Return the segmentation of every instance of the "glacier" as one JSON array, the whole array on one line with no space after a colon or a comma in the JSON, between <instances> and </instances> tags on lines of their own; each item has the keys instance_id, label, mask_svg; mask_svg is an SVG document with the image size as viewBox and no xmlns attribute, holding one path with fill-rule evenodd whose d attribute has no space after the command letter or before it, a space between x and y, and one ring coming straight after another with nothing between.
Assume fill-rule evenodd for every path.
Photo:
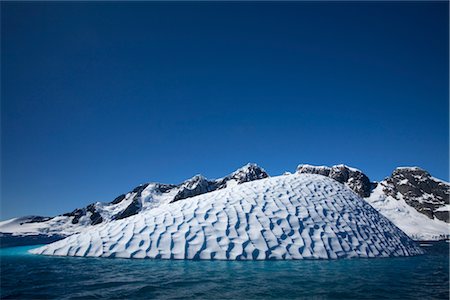
<instances>
[{"instance_id":1,"label":"glacier","mask_svg":"<svg viewBox=\"0 0 450 300\"><path fill-rule=\"evenodd\" d=\"M295 174L272 177L230 186L214 191L175 202L167 203L126 218L86 228L81 232L56 242L31 250L35 254L63 256L182 259L255 260L278 259L324 259L408 256L422 254L423 250L402 231L349 188L333 179L321 175L296 173Z\"/></svg>"}]
</instances>

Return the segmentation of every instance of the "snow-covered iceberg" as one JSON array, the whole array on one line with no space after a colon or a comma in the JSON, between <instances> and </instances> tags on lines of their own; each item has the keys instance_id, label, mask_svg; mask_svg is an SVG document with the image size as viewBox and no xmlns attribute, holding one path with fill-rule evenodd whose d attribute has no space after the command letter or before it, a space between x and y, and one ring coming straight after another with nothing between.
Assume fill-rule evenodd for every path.
<instances>
[{"instance_id":1,"label":"snow-covered iceberg","mask_svg":"<svg viewBox=\"0 0 450 300\"><path fill-rule=\"evenodd\" d=\"M344 185L330 178L318 175L297 173L244 183L143 211L136 215L123 219L91 227L80 233L31 251L33 254L75 256L138 258L251 260L256 259L331 259L355 257L375 257L408 256L421 254L422 250L405 234L351 190Z\"/></svg>"}]
</instances>

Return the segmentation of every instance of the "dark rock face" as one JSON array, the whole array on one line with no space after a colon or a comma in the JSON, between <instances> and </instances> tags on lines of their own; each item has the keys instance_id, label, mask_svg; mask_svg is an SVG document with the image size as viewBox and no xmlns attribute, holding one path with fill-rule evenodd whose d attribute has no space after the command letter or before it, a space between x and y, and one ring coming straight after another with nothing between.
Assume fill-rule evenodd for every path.
<instances>
[{"instance_id":1,"label":"dark rock face","mask_svg":"<svg viewBox=\"0 0 450 300\"><path fill-rule=\"evenodd\" d=\"M328 177L332 168L325 166L321 166L303 165L299 165L297 168L297 172L300 173L315 174L322 175Z\"/></svg>"},{"instance_id":2,"label":"dark rock face","mask_svg":"<svg viewBox=\"0 0 450 300\"><path fill-rule=\"evenodd\" d=\"M177 187L177 185L169 184L158 184L160 183L156 184L156 189L157 189L159 193L165 193L169 192L173 189Z\"/></svg>"},{"instance_id":3,"label":"dark rock face","mask_svg":"<svg viewBox=\"0 0 450 300\"><path fill-rule=\"evenodd\" d=\"M103 220L102 216L100 214L96 209L94 202L93 204L88 205L86 208L76 209L72 212L63 214L63 216L73 217L72 221L70 222L73 224L78 224L81 217L86 216L87 212L91 213L90 219L91 221L91 225L95 225L99 224L104 221Z\"/></svg>"},{"instance_id":4,"label":"dark rock face","mask_svg":"<svg viewBox=\"0 0 450 300\"><path fill-rule=\"evenodd\" d=\"M197 175L192 178L186 181L179 186L179 192L177 193L172 201L173 202L203 194L211 191L215 189L214 182L209 181L201 175Z\"/></svg>"},{"instance_id":5,"label":"dark rock face","mask_svg":"<svg viewBox=\"0 0 450 300\"><path fill-rule=\"evenodd\" d=\"M248 164L227 176L219 179L210 181L200 175L197 175L176 187L179 188L179 191L171 202L175 202L181 200L224 188L227 186L227 183L233 180L238 184L261 179L269 177L269 175L260 167L255 164Z\"/></svg>"},{"instance_id":6,"label":"dark rock face","mask_svg":"<svg viewBox=\"0 0 450 300\"><path fill-rule=\"evenodd\" d=\"M132 193L136 193L137 198L138 197L142 197L141 196L142 191L150 184L144 184L142 185L141 185L132 190Z\"/></svg>"},{"instance_id":7,"label":"dark rock face","mask_svg":"<svg viewBox=\"0 0 450 300\"><path fill-rule=\"evenodd\" d=\"M126 218L130 216L134 215L138 213L142 206L140 199L135 196L130 204L126 209L115 216L115 219L119 220L120 219Z\"/></svg>"},{"instance_id":8,"label":"dark rock face","mask_svg":"<svg viewBox=\"0 0 450 300\"><path fill-rule=\"evenodd\" d=\"M86 207L87 211L91 212L90 221L91 219L91 225L95 225L100 224L103 220L103 219L101 215L96 209L95 204L91 204Z\"/></svg>"},{"instance_id":9,"label":"dark rock face","mask_svg":"<svg viewBox=\"0 0 450 300\"><path fill-rule=\"evenodd\" d=\"M238 184L266 178L270 176L261 168L255 164L247 164L247 165L233 173L225 178L227 180L236 180Z\"/></svg>"},{"instance_id":10,"label":"dark rock face","mask_svg":"<svg viewBox=\"0 0 450 300\"><path fill-rule=\"evenodd\" d=\"M72 224L78 224L81 217L85 215L85 213L86 213L84 209L75 209L75 210L69 213L63 214L63 216L66 216L73 217L72 222Z\"/></svg>"},{"instance_id":11,"label":"dark rock face","mask_svg":"<svg viewBox=\"0 0 450 300\"><path fill-rule=\"evenodd\" d=\"M353 168L350 168L344 165L337 165L332 167L320 166L303 165L299 165L296 172L300 173L317 174L329 177L341 183L344 183L351 189L361 197L366 197L370 196L371 188L371 183L369 179L365 174L358 170Z\"/></svg>"},{"instance_id":12,"label":"dark rock face","mask_svg":"<svg viewBox=\"0 0 450 300\"><path fill-rule=\"evenodd\" d=\"M32 217L32 218L24 222L20 223L20 225L27 223L38 223L45 222L53 218L51 217L35 216Z\"/></svg>"},{"instance_id":13,"label":"dark rock face","mask_svg":"<svg viewBox=\"0 0 450 300\"><path fill-rule=\"evenodd\" d=\"M123 194L121 195L116 198L111 202L109 203L113 204L117 204L121 202L121 201L125 199L126 196L127 195Z\"/></svg>"},{"instance_id":14,"label":"dark rock face","mask_svg":"<svg viewBox=\"0 0 450 300\"><path fill-rule=\"evenodd\" d=\"M122 219L137 214L142 208L142 192L151 184L149 183L138 186L129 193L135 193L131 202L123 211L115 215L113 219ZM154 191L161 193L165 193L178 186L175 185L154 183L153 186ZM119 197L122 199L114 204L117 204L124 200L126 198L126 194Z\"/></svg>"},{"instance_id":15,"label":"dark rock face","mask_svg":"<svg viewBox=\"0 0 450 300\"><path fill-rule=\"evenodd\" d=\"M132 201L126 209L115 216L115 219L122 219L134 215L138 213L142 207L141 197L142 191L150 184L145 184L137 187L132 191L132 193L136 193Z\"/></svg>"},{"instance_id":16,"label":"dark rock face","mask_svg":"<svg viewBox=\"0 0 450 300\"><path fill-rule=\"evenodd\" d=\"M237 170L224 178L218 179L215 182L215 189L221 189L226 187L228 181L235 180L239 184L252 181L267 178L270 176L262 168L255 164L248 164L243 167Z\"/></svg>"},{"instance_id":17,"label":"dark rock face","mask_svg":"<svg viewBox=\"0 0 450 300\"><path fill-rule=\"evenodd\" d=\"M450 186L449 184L434 178L426 171L415 166L414 168L397 168L390 177L386 178L383 182L383 191L388 195L398 200L402 197L407 204L432 219L435 218L449 223L449 215L448 211L437 211L439 208L449 204L450 192Z\"/></svg>"},{"instance_id":18,"label":"dark rock face","mask_svg":"<svg viewBox=\"0 0 450 300\"><path fill-rule=\"evenodd\" d=\"M347 183L348 186L355 192L362 197L366 197L370 196L371 188L371 184L369 178L365 174L358 170L349 168L340 164L339 166L333 166L330 172L329 177L334 179L339 182L343 183Z\"/></svg>"}]
</instances>

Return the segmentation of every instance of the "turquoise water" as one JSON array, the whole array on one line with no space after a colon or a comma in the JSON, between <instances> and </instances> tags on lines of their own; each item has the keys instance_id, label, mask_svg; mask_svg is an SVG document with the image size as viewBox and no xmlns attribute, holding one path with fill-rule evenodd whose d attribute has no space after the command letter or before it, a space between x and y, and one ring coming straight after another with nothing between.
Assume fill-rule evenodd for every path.
<instances>
[{"instance_id":1,"label":"turquoise water","mask_svg":"<svg viewBox=\"0 0 450 300\"><path fill-rule=\"evenodd\" d=\"M111 259L56 257L49 257L27 254L26 250L36 247L31 246L0 249L1 269L1 288L0 295L2 299L46 298L71 299L100 298L115 299L182 299L190 297L213 299L293 298L302 299L436 299L449 299L449 243L440 242L424 248L428 253L422 256L406 258L326 260L318 261L188 261Z\"/></svg>"}]
</instances>

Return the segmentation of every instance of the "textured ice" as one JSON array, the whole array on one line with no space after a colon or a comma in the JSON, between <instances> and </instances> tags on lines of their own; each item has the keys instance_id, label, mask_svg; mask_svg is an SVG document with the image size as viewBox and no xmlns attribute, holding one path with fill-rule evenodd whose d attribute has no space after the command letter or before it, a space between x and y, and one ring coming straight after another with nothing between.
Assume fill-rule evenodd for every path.
<instances>
[{"instance_id":1,"label":"textured ice","mask_svg":"<svg viewBox=\"0 0 450 300\"><path fill-rule=\"evenodd\" d=\"M348 188L332 179L323 176L310 174L295 174L269 178L242 184L161 206L124 219L100 225L57 242L32 250L31 253L49 255L137 258L188 259L256 260L265 259L332 259L354 257L374 257L407 256L421 254L422 250L406 235Z\"/></svg>"}]
</instances>

